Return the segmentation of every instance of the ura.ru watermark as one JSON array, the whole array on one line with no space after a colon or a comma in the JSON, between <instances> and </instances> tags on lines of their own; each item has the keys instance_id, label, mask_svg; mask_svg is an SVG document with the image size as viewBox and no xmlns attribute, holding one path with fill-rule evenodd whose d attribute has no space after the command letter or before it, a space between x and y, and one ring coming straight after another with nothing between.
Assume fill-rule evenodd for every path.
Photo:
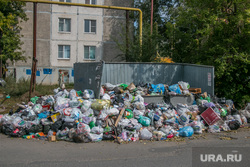
<instances>
[{"instance_id":1,"label":"ura.ru watermark","mask_svg":"<svg viewBox=\"0 0 250 167\"><path fill-rule=\"evenodd\" d=\"M239 154L238 151L234 150L236 151L232 151L232 153L224 155L224 156L221 154L200 154L200 161L203 162L241 162L242 160L242 154Z\"/></svg>"},{"instance_id":2,"label":"ura.ru watermark","mask_svg":"<svg viewBox=\"0 0 250 167\"><path fill-rule=\"evenodd\" d=\"M249 166L250 162L250 160L249 147L196 147L192 148L192 166L195 167L201 167L199 166L206 167L210 167L222 166L233 167L237 166L238 167Z\"/></svg>"}]
</instances>

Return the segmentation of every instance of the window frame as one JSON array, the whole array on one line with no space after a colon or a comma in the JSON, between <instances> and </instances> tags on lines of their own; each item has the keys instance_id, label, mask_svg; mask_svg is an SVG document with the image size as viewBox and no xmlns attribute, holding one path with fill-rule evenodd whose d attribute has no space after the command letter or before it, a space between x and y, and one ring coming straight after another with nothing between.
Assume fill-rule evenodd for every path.
<instances>
[{"instance_id":1,"label":"window frame","mask_svg":"<svg viewBox=\"0 0 250 167\"><path fill-rule=\"evenodd\" d=\"M58 52L57 59L64 60L70 60L71 56L71 45L65 44L58 44ZM60 52L59 47L62 46L63 47L62 51L63 57L59 57L59 55L61 51ZM66 52L66 46L69 46L69 57L67 57Z\"/></svg>"},{"instance_id":2,"label":"window frame","mask_svg":"<svg viewBox=\"0 0 250 167\"><path fill-rule=\"evenodd\" d=\"M59 17L58 20L58 32L61 33L71 33L71 18L63 18ZM61 32L60 27L60 20L63 19L63 29ZM70 31L66 31L67 27L66 22L66 20L69 20L69 25L70 23L69 27L70 25L69 30Z\"/></svg>"},{"instance_id":3,"label":"window frame","mask_svg":"<svg viewBox=\"0 0 250 167\"><path fill-rule=\"evenodd\" d=\"M87 0L85 0L85 4L87 4L96 5L97 3L97 1L95 0L89 0L90 2L91 3L87 3ZM93 2L94 2L94 3L93 4Z\"/></svg>"},{"instance_id":4,"label":"window frame","mask_svg":"<svg viewBox=\"0 0 250 167\"><path fill-rule=\"evenodd\" d=\"M92 19L84 19L84 33L93 34L97 34L97 21ZM95 32L92 32L92 22L95 22ZM89 25L88 30L89 28L89 32L86 32L86 21L90 22L88 23Z\"/></svg>"},{"instance_id":5,"label":"window frame","mask_svg":"<svg viewBox=\"0 0 250 167\"><path fill-rule=\"evenodd\" d=\"M59 2L64 2L71 3L73 1L71 0L59 0ZM68 1L70 2L67 2Z\"/></svg>"},{"instance_id":6,"label":"window frame","mask_svg":"<svg viewBox=\"0 0 250 167\"><path fill-rule=\"evenodd\" d=\"M96 60L96 46L92 45L84 45L84 51L83 60L87 60L94 61ZM89 58L91 57L90 54L92 46L94 49L94 59ZM88 58L85 58L85 52L86 54L85 48L88 47Z\"/></svg>"}]
</instances>

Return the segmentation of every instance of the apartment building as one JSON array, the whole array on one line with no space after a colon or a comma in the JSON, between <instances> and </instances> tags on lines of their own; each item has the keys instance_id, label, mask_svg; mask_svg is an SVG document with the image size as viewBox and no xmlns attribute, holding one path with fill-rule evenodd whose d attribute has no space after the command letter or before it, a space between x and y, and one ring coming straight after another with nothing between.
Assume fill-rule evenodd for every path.
<instances>
[{"instance_id":1,"label":"apartment building","mask_svg":"<svg viewBox=\"0 0 250 167\"><path fill-rule=\"evenodd\" d=\"M109 9L68 6L52 4L44 4L38 3L37 8L37 68L36 79L37 83L48 84L54 84L58 83L59 70L63 70L65 75L64 82L74 82L74 73L73 64L77 62L81 62L98 61L103 60L107 62L114 61L122 61L122 57L118 56L120 52L114 41L116 39L120 39L120 34L123 33L125 27L126 19L125 11ZM15 71L16 79L25 78L29 78L31 75L31 71L33 51L33 3L26 3L26 13L29 20L26 22L21 23L23 30L21 31L23 44L21 48L25 51L24 55L28 60L25 62L15 62L15 64L9 66L8 71L9 75ZM51 0L55 1L98 5L133 7L133 0Z\"/></svg>"}]
</instances>

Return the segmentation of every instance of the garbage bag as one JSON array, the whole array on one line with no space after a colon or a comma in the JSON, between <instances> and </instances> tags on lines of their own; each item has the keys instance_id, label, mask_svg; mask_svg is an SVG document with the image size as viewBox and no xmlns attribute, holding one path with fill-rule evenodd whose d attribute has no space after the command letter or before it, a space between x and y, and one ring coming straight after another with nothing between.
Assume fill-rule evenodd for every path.
<instances>
[{"instance_id":1,"label":"garbage bag","mask_svg":"<svg viewBox=\"0 0 250 167\"><path fill-rule=\"evenodd\" d=\"M189 122L190 115L187 115L186 113L182 113L184 114L180 115L179 119L179 123L182 125L187 125Z\"/></svg>"},{"instance_id":2,"label":"garbage bag","mask_svg":"<svg viewBox=\"0 0 250 167\"><path fill-rule=\"evenodd\" d=\"M69 100L63 97L58 97L54 106L54 110L56 111L62 109L70 107L69 106Z\"/></svg>"},{"instance_id":3,"label":"garbage bag","mask_svg":"<svg viewBox=\"0 0 250 167\"><path fill-rule=\"evenodd\" d=\"M184 104L178 103L177 102L177 106L176 110L178 115L182 115L184 113L188 111L188 106Z\"/></svg>"},{"instance_id":4,"label":"garbage bag","mask_svg":"<svg viewBox=\"0 0 250 167\"><path fill-rule=\"evenodd\" d=\"M15 127L10 123L5 123L7 124L3 124L2 127L2 132L6 135L10 135L15 129Z\"/></svg>"},{"instance_id":5,"label":"garbage bag","mask_svg":"<svg viewBox=\"0 0 250 167\"><path fill-rule=\"evenodd\" d=\"M91 141L86 134L74 134L72 138L74 142L79 143L86 143L91 142Z\"/></svg>"},{"instance_id":6,"label":"garbage bag","mask_svg":"<svg viewBox=\"0 0 250 167\"><path fill-rule=\"evenodd\" d=\"M21 128L18 128L13 131L9 134L11 137L23 137L21 136L26 135L26 132L24 128L20 127Z\"/></svg>"},{"instance_id":7,"label":"garbage bag","mask_svg":"<svg viewBox=\"0 0 250 167\"><path fill-rule=\"evenodd\" d=\"M83 123L79 123L77 126L77 131L76 129L77 134L86 134L86 136L89 132L90 134L90 129L89 125Z\"/></svg>"},{"instance_id":8,"label":"garbage bag","mask_svg":"<svg viewBox=\"0 0 250 167\"><path fill-rule=\"evenodd\" d=\"M89 132L88 137L92 142L97 142L101 141L103 137L103 133L99 134L94 134L90 133Z\"/></svg>"},{"instance_id":9,"label":"garbage bag","mask_svg":"<svg viewBox=\"0 0 250 167\"><path fill-rule=\"evenodd\" d=\"M112 134L108 133L104 133L103 135L103 139L101 140L114 140L114 138Z\"/></svg>"},{"instance_id":10,"label":"garbage bag","mask_svg":"<svg viewBox=\"0 0 250 167\"><path fill-rule=\"evenodd\" d=\"M93 127L91 130L91 133L98 134L102 134L104 130L103 129L101 126L95 126L97 127Z\"/></svg>"},{"instance_id":11,"label":"garbage bag","mask_svg":"<svg viewBox=\"0 0 250 167\"><path fill-rule=\"evenodd\" d=\"M119 110L116 108L112 108L108 110L107 109L107 114L110 116L114 116L119 115Z\"/></svg>"},{"instance_id":12,"label":"garbage bag","mask_svg":"<svg viewBox=\"0 0 250 167\"><path fill-rule=\"evenodd\" d=\"M150 91L153 92L163 94L165 93L165 89L164 84L156 84L158 85L151 84L151 88Z\"/></svg>"},{"instance_id":13,"label":"garbage bag","mask_svg":"<svg viewBox=\"0 0 250 167\"><path fill-rule=\"evenodd\" d=\"M141 130L140 133L140 139L145 140L151 140L153 135L152 134L147 128L145 128Z\"/></svg>"},{"instance_id":14,"label":"garbage bag","mask_svg":"<svg viewBox=\"0 0 250 167\"><path fill-rule=\"evenodd\" d=\"M169 91L176 92L174 93L181 94L181 90L178 84L174 84L174 85L169 86Z\"/></svg>"},{"instance_id":15,"label":"garbage bag","mask_svg":"<svg viewBox=\"0 0 250 167\"><path fill-rule=\"evenodd\" d=\"M238 120L233 120L235 121L230 121L228 124L228 125L231 130L235 130L239 129L241 124L240 123Z\"/></svg>"},{"instance_id":16,"label":"garbage bag","mask_svg":"<svg viewBox=\"0 0 250 167\"><path fill-rule=\"evenodd\" d=\"M193 135L194 131L192 127L191 126L187 126L182 128L177 132L179 132L179 136L185 137L189 137Z\"/></svg>"},{"instance_id":17,"label":"garbage bag","mask_svg":"<svg viewBox=\"0 0 250 167\"><path fill-rule=\"evenodd\" d=\"M212 125L210 125L208 129L208 132L213 133L219 133L220 131L220 127L216 124Z\"/></svg>"},{"instance_id":18,"label":"garbage bag","mask_svg":"<svg viewBox=\"0 0 250 167\"><path fill-rule=\"evenodd\" d=\"M77 98L78 96L77 92L75 92L77 91L73 89L71 90L70 90L69 94L69 98L72 100Z\"/></svg>"},{"instance_id":19,"label":"garbage bag","mask_svg":"<svg viewBox=\"0 0 250 167\"><path fill-rule=\"evenodd\" d=\"M51 126L51 131L52 129L55 133L56 131L57 133L58 129L59 131L62 126L62 122L63 121L59 120L57 121L53 124Z\"/></svg>"},{"instance_id":20,"label":"garbage bag","mask_svg":"<svg viewBox=\"0 0 250 167\"><path fill-rule=\"evenodd\" d=\"M42 132L43 130L43 126L40 124L33 124L33 126L32 124L30 128L26 127L26 132L29 133L33 133Z\"/></svg>"},{"instance_id":21,"label":"garbage bag","mask_svg":"<svg viewBox=\"0 0 250 167\"><path fill-rule=\"evenodd\" d=\"M144 126L149 126L151 121L150 118L143 116L140 115L138 121L140 123Z\"/></svg>"},{"instance_id":22,"label":"garbage bag","mask_svg":"<svg viewBox=\"0 0 250 167\"><path fill-rule=\"evenodd\" d=\"M94 91L89 89L85 89L83 93L83 98L86 99L94 99L95 98Z\"/></svg>"},{"instance_id":23,"label":"garbage bag","mask_svg":"<svg viewBox=\"0 0 250 167\"><path fill-rule=\"evenodd\" d=\"M194 122L190 123L190 125L193 129L195 134L202 134L202 125L200 121L192 121Z\"/></svg>"},{"instance_id":24,"label":"garbage bag","mask_svg":"<svg viewBox=\"0 0 250 167\"><path fill-rule=\"evenodd\" d=\"M81 110L83 113L87 111L91 106L92 102L88 100L84 100L82 104Z\"/></svg>"},{"instance_id":25,"label":"garbage bag","mask_svg":"<svg viewBox=\"0 0 250 167\"><path fill-rule=\"evenodd\" d=\"M77 100L77 99L73 99L69 101L69 106L73 108L76 108L80 106L81 105L80 101Z\"/></svg>"},{"instance_id":26,"label":"garbage bag","mask_svg":"<svg viewBox=\"0 0 250 167\"><path fill-rule=\"evenodd\" d=\"M62 125L62 129L69 128L67 129L76 128L76 123L74 122L64 122Z\"/></svg>"},{"instance_id":27,"label":"garbage bag","mask_svg":"<svg viewBox=\"0 0 250 167\"><path fill-rule=\"evenodd\" d=\"M98 110L99 111L105 108L108 108L110 105L110 100L96 99L96 101L95 101L91 104L91 108L94 110Z\"/></svg>"},{"instance_id":28,"label":"garbage bag","mask_svg":"<svg viewBox=\"0 0 250 167\"><path fill-rule=\"evenodd\" d=\"M187 90L191 87L190 86L188 82L179 81L178 83L181 89L186 90Z\"/></svg>"}]
</instances>

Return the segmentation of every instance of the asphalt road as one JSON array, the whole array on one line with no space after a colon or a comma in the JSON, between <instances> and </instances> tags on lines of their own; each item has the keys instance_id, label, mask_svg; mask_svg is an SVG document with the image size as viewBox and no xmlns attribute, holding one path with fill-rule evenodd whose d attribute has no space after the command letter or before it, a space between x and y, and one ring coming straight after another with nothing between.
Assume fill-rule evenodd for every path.
<instances>
[{"instance_id":1,"label":"asphalt road","mask_svg":"<svg viewBox=\"0 0 250 167\"><path fill-rule=\"evenodd\" d=\"M177 142L178 141L141 141L124 144L119 144L108 141L109 142L104 141L96 143L77 143L61 141L55 142L50 142L42 140L33 139L29 140L28 139L10 138L0 133L0 166L30 166L34 167L39 166L57 166L64 167L73 166L116 167L128 166L132 167L136 167L140 166L147 167L161 166L168 167L182 166L186 167L193 166L201 166L196 164L196 162L192 162L193 155L192 150L202 147L209 148L215 148L214 153L221 151L228 152L225 148L232 147L243 149L243 161L239 163L222 164L218 165L218 163L207 163L202 165L202 167L209 166L235 166L239 167L244 166L250 166L250 158L249 154L250 148L250 129L242 128L236 132L225 132L214 134L209 134L205 133L201 136L196 135L192 138Z\"/></svg>"}]
</instances>

